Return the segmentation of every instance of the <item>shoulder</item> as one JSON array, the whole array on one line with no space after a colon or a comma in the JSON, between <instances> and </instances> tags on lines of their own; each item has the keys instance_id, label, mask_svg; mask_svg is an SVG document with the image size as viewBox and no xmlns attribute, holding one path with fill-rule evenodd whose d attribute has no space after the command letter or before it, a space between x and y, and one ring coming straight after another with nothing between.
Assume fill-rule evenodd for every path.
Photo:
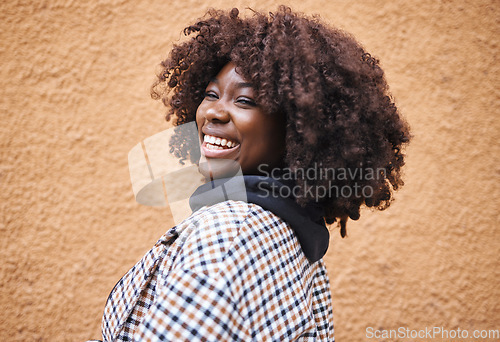
<instances>
[{"instance_id":1,"label":"shoulder","mask_svg":"<svg viewBox=\"0 0 500 342\"><path fill-rule=\"evenodd\" d=\"M196 226L202 225L207 227L207 225L222 226L228 226L240 223L244 219L251 214L253 204L240 201L235 201L229 200L212 205L203 207L191 215L186 221Z\"/></svg>"},{"instance_id":2,"label":"shoulder","mask_svg":"<svg viewBox=\"0 0 500 342\"><path fill-rule=\"evenodd\" d=\"M290 227L278 216L256 204L239 201L225 201L212 206L202 208L185 221L189 228L183 231L182 243L177 261L178 266L182 265L182 268L196 269L201 272L217 272L228 257L237 260L247 259L248 256L265 254L273 250L293 249L295 253L299 245Z\"/></svg>"}]
</instances>

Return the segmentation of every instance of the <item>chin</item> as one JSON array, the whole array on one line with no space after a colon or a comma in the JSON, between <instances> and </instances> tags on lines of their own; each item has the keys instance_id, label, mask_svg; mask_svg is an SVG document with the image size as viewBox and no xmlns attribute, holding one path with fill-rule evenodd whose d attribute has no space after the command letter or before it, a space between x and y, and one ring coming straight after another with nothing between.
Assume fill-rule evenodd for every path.
<instances>
[{"instance_id":1,"label":"chin","mask_svg":"<svg viewBox=\"0 0 500 342\"><path fill-rule=\"evenodd\" d=\"M202 157L198 165L198 169L200 173L204 176L207 181L210 181L214 179L227 178L237 176L242 174L242 171L240 165L237 161L233 160L225 159L206 159Z\"/></svg>"}]
</instances>

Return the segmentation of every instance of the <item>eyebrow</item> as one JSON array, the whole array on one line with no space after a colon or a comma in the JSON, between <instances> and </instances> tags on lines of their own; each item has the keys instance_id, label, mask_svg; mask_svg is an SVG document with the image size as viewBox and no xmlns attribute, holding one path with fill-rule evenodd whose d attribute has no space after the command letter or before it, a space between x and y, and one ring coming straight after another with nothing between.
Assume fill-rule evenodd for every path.
<instances>
[{"instance_id":1,"label":"eyebrow","mask_svg":"<svg viewBox=\"0 0 500 342\"><path fill-rule=\"evenodd\" d=\"M240 82L236 84L236 88L254 88L253 84L252 83L244 82ZM210 81L210 83L214 83L218 84L219 83L217 78L212 78Z\"/></svg>"}]
</instances>

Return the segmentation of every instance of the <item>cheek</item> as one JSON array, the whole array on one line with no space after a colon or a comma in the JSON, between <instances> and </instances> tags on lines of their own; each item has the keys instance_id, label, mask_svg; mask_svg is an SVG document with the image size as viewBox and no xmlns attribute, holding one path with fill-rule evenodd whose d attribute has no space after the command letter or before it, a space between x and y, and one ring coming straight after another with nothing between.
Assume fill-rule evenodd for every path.
<instances>
[{"instance_id":1,"label":"cheek","mask_svg":"<svg viewBox=\"0 0 500 342\"><path fill-rule=\"evenodd\" d=\"M195 116L196 125L197 123L198 127L199 128L201 123L202 123L204 118L202 105L201 105L197 108Z\"/></svg>"},{"instance_id":2,"label":"cheek","mask_svg":"<svg viewBox=\"0 0 500 342\"><path fill-rule=\"evenodd\" d=\"M281 120L273 120L267 124L269 128L267 132L268 138L266 141L268 145L266 148L268 152L268 157L271 161L275 163L279 162L283 158L285 150L285 123Z\"/></svg>"},{"instance_id":3,"label":"cheek","mask_svg":"<svg viewBox=\"0 0 500 342\"><path fill-rule=\"evenodd\" d=\"M261 116L248 121L247 121L245 126L247 135L247 140L251 143L248 147L251 152L253 158L259 158L262 160L271 159L275 159L277 155L281 155L283 153L285 142L285 127L283 121L275 118L271 118L267 116Z\"/></svg>"},{"instance_id":4,"label":"cheek","mask_svg":"<svg viewBox=\"0 0 500 342\"><path fill-rule=\"evenodd\" d=\"M263 125L263 129L262 130L265 137L263 137L267 144L274 149L280 149L284 146L285 142L285 123L281 120L277 118L267 118Z\"/></svg>"}]
</instances>

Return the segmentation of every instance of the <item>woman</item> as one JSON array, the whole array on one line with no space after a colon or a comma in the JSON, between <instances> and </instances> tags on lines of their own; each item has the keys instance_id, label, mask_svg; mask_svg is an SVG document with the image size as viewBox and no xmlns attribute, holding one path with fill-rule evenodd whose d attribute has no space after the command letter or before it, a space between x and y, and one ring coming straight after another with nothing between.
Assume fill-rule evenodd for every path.
<instances>
[{"instance_id":1,"label":"woman","mask_svg":"<svg viewBox=\"0 0 500 342\"><path fill-rule=\"evenodd\" d=\"M178 156L200 163L200 170L209 181L195 192L190 202L194 212L189 218L168 231L144 257L119 281L108 298L103 319L103 340L230 341L334 341L332 311L328 277L322 258L328 246L329 234L325 224L340 223L342 237L346 234L345 225L348 218L358 219L361 205L382 209L388 207L394 191L401 186L400 170L404 163L401 147L409 141L409 130L391 99L383 73L378 64L352 37L313 18L294 13L288 8L281 6L277 12L266 15L255 12L250 18L240 18L238 11L209 11L206 17L184 30L191 39L173 47L152 89L153 98L162 100L169 109L167 120L174 118L176 126L195 121L198 128L202 158L181 136L173 140L172 147ZM240 169L246 191L246 201L232 200L228 179ZM233 166L218 167L218 161L231 160Z\"/></svg>"}]
</instances>

